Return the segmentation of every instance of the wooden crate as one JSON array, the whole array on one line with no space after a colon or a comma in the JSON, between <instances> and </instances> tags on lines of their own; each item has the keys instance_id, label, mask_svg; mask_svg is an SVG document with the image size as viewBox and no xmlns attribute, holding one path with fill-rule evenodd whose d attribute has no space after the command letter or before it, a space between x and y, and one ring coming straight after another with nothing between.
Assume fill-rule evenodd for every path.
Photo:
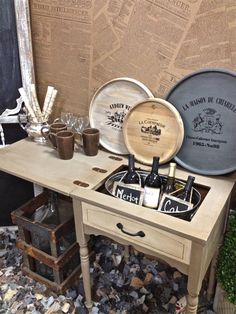
<instances>
[{"instance_id":1,"label":"wooden crate","mask_svg":"<svg viewBox=\"0 0 236 314\"><path fill-rule=\"evenodd\" d=\"M23 256L24 260L22 269L24 273L36 280L47 285L52 290L60 293L73 284L80 274L79 246L76 241L74 221L72 205L70 199L58 194L58 211L57 220L50 218L42 222L33 221L32 216L38 208L48 203L50 192L45 191L16 210L12 212L12 219L13 223L17 224L19 229L19 237L16 244L23 252Z\"/></svg>"}]
</instances>

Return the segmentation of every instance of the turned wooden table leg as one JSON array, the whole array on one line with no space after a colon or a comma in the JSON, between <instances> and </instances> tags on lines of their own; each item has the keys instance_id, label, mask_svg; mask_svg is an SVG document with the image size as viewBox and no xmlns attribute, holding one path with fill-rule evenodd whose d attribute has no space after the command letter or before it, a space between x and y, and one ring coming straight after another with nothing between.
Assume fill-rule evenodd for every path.
<instances>
[{"instance_id":1,"label":"turned wooden table leg","mask_svg":"<svg viewBox=\"0 0 236 314\"><path fill-rule=\"evenodd\" d=\"M186 314L195 314L197 313L198 303L198 296L201 288L202 282L203 279L205 274L205 270L203 266L205 252L205 248L200 244L193 242L192 245L189 270L188 279L187 289L188 291L187 301Z\"/></svg>"},{"instance_id":2,"label":"turned wooden table leg","mask_svg":"<svg viewBox=\"0 0 236 314\"><path fill-rule=\"evenodd\" d=\"M79 243L80 247L80 255L81 269L83 278L83 282L85 294L85 304L90 313L91 310L93 305L93 303L91 297L91 291L90 274L89 255L88 244L87 246L88 241L88 237L85 236L84 230L82 214L82 205L80 201L76 199L73 199L73 209L74 213L75 223L77 242Z\"/></svg>"},{"instance_id":3,"label":"turned wooden table leg","mask_svg":"<svg viewBox=\"0 0 236 314\"><path fill-rule=\"evenodd\" d=\"M197 313L198 303L198 296L197 294L193 295L192 294L188 294L187 299L187 301L186 314L195 314Z\"/></svg>"},{"instance_id":4,"label":"turned wooden table leg","mask_svg":"<svg viewBox=\"0 0 236 314\"><path fill-rule=\"evenodd\" d=\"M91 297L91 292L90 275L89 256L89 250L88 252L87 242L85 245L85 243L82 245L80 245L80 250L81 268L82 272L84 289L85 293L85 300L86 298L85 304L87 308L89 311L90 312L93 306L92 298Z\"/></svg>"},{"instance_id":5,"label":"turned wooden table leg","mask_svg":"<svg viewBox=\"0 0 236 314\"><path fill-rule=\"evenodd\" d=\"M217 250L211 262L210 269L209 279L207 293L207 299L209 302L212 298L215 292L216 280L215 275L216 277L216 267L218 252L220 250Z\"/></svg>"}]
</instances>

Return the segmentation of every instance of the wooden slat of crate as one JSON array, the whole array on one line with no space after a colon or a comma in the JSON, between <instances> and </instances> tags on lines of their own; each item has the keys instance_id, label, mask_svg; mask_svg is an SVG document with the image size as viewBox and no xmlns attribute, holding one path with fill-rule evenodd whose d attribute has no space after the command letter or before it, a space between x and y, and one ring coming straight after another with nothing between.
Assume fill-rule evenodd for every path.
<instances>
[{"instance_id":1,"label":"wooden slat of crate","mask_svg":"<svg viewBox=\"0 0 236 314\"><path fill-rule=\"evenodd\" d=\"M23 273L32 278L36 281L40 282L48 287L53 291L57 292L58 293L62 293L74 283L79 277L81 273L81 267L79 264L68 277L61 283L59 283L53 282L42 276L30 270L28 267L24 266L22 268Z\"/></svg>"},{"instance_id":2,"label":"wooden slat of crate","mask_svg":"<svg viewBox=\"0 0 236 314\"><path fill-rule=\"evenodd\" d=\"M34 198L30 200L26 203L24 204L20 207L15 210L11 213L13 223L16 224L18 223L14 220L17 219L18 219L24 215L28 215L31 216L35 211L38 208L44 204L48 201L48 196L49 196L47 192L43 192ZM31 223L33 222L31 221L30 221ZM27 220L29 220L28 218Z\"/></svg>"},{"instance_id":3,"label":"wooden slat of crate","mask_svg":"<svg viewBox=\"0 0 236 314\"><path fill-rule=\"evenodd\" d=\"M23 266L23 270L28 276L45 284L54 291L61 292L73 282L77 279L77 274L80 274L80 265L76 266L72 273L65 279L64 271L66 271L67 264L78 258L79 263L79 245L75 242L66 249L64 253L59 252L59 245L62 238L65 237L75 230L73 212L69 213L67 209L70 203L67 203L65 199L61 199L59 194L59 206L62 222L57 225L51 224L46 224L31 220L32 216L36 210L47 203L49 199L49 193L45 191L12 212L12 219L14 223L18 225L19 231L19 238L16 244L23 252L24 261ZM47 267L51 268L53 279L51 280L36 272L37 267L35 262L39 262ZM43 241L47 240L46 251L44 246L38 247L38 242L34 243L34 235L43 235Z\"/></svg>"},{"instance_id":4,"label":"wooden slat of crate","mask_svg":"<svg viewBox=\"0 0 236 314\"><path fill-rule=\"evenodd\" d=\"M27 231L36 233L41 233L43 229L43 231L46 237L50 240L51 235L52 231L52 229L50 229L39 223L38 222L34 223L34 222L29 220L28 218L24 217L17 217L17 215L14 219L14 223L16 222L17 225L22 227L22 228L27 230ZM23 239L26 241L27 241L27 239Z\"/></svg>"},{"instance_id":5,"label":"wooden slat of crate","mask_svg":"<svg viewBox=\"0 0 236 314\"><path fill-rule=\"evenodd\" d=\"M61 224L60 224L54 228L51 232L51 238L53 241L57 241L62 236L66 234L67 232L72 230L72 226L73 226L75 230L74 223L74 217L71 217L71 218L65 221Z\"/></svg>"},{"instance_id":6,"label":"wooden slat of crate","mask_svg":"<svg viewBox=\"0 0 236 314\"><path fill-rule=\"evenodd\" d=\"M55 257L57 257L61 254L60 253L58 250L58 243L60 240L62 236L67 234L73 230L75 230L74 221L74 217L71 217L70 219L64 222L53 229L50 233L50 241L51 255Z\"/></svg>"},{"instance_id":7,"label":"wooden slat of crate","mask_svg":"<svg viewBox=\"0 0 236 314\"><path fill-rule=\"evenodd\" d=\"M59 271L66 263L70 261L72 257L76 254L79 254L79 247L78 243L75 243L70 246L64 253L59 256L61 257L56 258L28 244L22 240L18 239L16 243L17 247L22 250L28 255L48 266L54 269Z\"/></svg>"},{"instance_id":8,"label":"wooden slat of crate","mask_svg":"<svg viewBox=\"0 0 236 314\"><path fill-rule=\"evenodd\" d=\"M31 239L30 234L27 232L33 232L38 233L42 232L42 229L44 231L45 235L49 239L50 239L51 229L37 222L35 222L26 217L25 215L32 216L36 209L40 207L45 204L48 200L48 193L44 192L43 192L20 207L12 212L11 215L13 223L19 226L21 230L20 235L20 236L24 241L28 243Z\"/></svg>"},{"instance_id":9,"label":"wooden slat of crate","mask_svg":"<svg viewBox=\"0 0 236 314\"><path fill-rule=\"evenodd\" d=\"M57 226L51 231L50 236L50 241L51 253L54 257L58 257L60 254L58 251L58 243L60 240L62 236L67 234L73 230L75 230L74 221L74 217L71 217L71 218L61 224Z\"/></svg>"},{"instance_id":10,"label":"wooden slat of crate","mask_svg":"<svg viewBox=\"0 0 236 314\"><path fill-rule=\"evenodd\" d=\"M50 246L52 256L57 257L60 255L58 251L58 241L60 241L61 236L65 235L69 231L75 228L74 225L74 220L73 216L69 218L62 223L57 226L52 226L37 222L32 221L32 220L24 215L32 216L36 209L47 203L49 194L47 192L43 192L19 208L12 212L12 221L19 226L20 232L20 238L24 241L29 244L31 243L31 238L30 233L39 234L43 232L48 239Z\"/></svg>"}]
</instances>

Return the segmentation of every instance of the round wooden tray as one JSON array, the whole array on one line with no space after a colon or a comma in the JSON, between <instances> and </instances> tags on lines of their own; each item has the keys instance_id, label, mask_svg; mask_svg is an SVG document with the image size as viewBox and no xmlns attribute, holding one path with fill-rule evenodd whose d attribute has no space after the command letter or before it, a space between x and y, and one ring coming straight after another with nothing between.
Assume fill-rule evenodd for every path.
<instances>
[{"instance_id":1,"label":"round wooden tray","mask_svg":"<svg viewBox=\"0 0 236 314\"><path fill-rule=\"evenodd\" d=\"M130 78L116 78L106 83L98 89L91 100L89 114L91 128L92 126L100 130L100 144L109 151L119 154L128 154L128 151L125 145L122 131L124 118L131 108L137 103L153 96L150 90L145 85L138 81Z\"/></svg>"},{"instance_id":2,"label":"round wooden tray","mask_svg":"<svg viewBox=\"0 0 236 314\"><path fill-rule=\"evenodd\" d=\"M123 131L125 143L130 153L134 154L137 160L145 164L151 165L153 160L153 156L159 156L161 164L165 163L172 159L180 149L183 141L184 131L182 119L175 107L165 100L157 98L151 98L135 105L130 111L126 117L123 127Z\"/></svg>"},{"instance_id":3,"label":"round wooden tray","mask_svg":"<svg viewBox=\"0 0 236 314\"><path fill-rule=\"evenodd\" d=\"M183 120L185 137L181 148L175 159L180 165L189 170L198 173L206 175L218 175L228 173L236 170L236 139L235 141L236 125L235 121L236 115L236 73L227 70L219 69L204 69L190 74L182 79L171 89L166 98L169 101L174 105L179 112Z\"/></svg>"}]
</instances>

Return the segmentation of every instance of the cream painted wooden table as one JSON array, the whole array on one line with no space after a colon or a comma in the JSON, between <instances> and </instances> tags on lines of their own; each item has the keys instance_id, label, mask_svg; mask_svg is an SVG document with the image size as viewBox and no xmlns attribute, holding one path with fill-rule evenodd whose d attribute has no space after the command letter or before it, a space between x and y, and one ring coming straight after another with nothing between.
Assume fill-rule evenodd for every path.
<instances>
[{"instance_id":1,"label":"cream painted wooden table","mask_svg":"<svg viewBox=\"0 0 236 314\"><path fill-rule=\"evenodd\" d=\"M87 245L90 234L98 234L107 236L126 245L132 245L142 252L153 255L175 267L188 276L188 297L187 314L197 313L198 296L204 276L212 260L214 266L214 258L223 235L230 196L234 182L221 177L206 177L193 174L196 178L195 182L200 185L206 195L200 207L190 223L186 221L154 211L144 207L131 204L96 191L105 181L110 174L120 169L126 162L122 157L118 156L102 151L95 157L87 157L81 152L75 153L73 159L68 161L61 160L57 157L57 153L48 146L40 145L25 139L0 150L0 170L27 180L63 194L71 196L73 200L77 239L80 245L81 262L86 298L86 304L89 310L92 306L89 267L89 254ZM117 227L117 223L122 223L125 231L134 234L141 230L145 233L145 237L131 236L123 232ZM182 170L177 170L176 177L185 181L190 173ZM208 293L211 294L214 269L212 266ZM167 174L167 167L162 167L160 173ZM82 188L73 182L87 185Z\"/></svg>"},{"instance_id":2,"label":"cream painted wooden table","mask_svg":"<svg viewBox=\"0 0 236 314\"><path fill-rule=\"evenodd\" d=\"M77 184L79 181L85 184L87 189L96 189L105 178L112 172L113 172L123 164L123 158L119 157L116 161L117 156L101 151L100 150L98 155L94 157L87 157L81 152L76 152L71 160L63 160L59 159L56 151L49 146L35 143L28 139L24 139L0 150L0 170L1 170L29 181L63 194L68 195L77 188Z\"/></svg>"},{"instance_id":3,"label":"cream painted wooden table","mask_svg":"<svg viewBox=\"0 0 236 314\"><path fill-rule=\"evenodd\" d=\"M82 188L78 188L71 193L73 200L77 237L80 247L81 262L87 303L86 304L89 309L92 306L89 267L89 253L87 243L90 234L104 235L111 238L125 245L132 245L140 251L157 257L175 267L188 276L188 301L186 313L193 314L197 312L198 298L203 279L212 260L208 292L208 297L212 296L214 283L214 273L215 259L220 241L222 241L228 209L230 196L234 183L222 178L211 178L198 175L195 175L197 184L201 185L203 190L207 193L202 203L194 217L190 222L178 219L141 206L131 204L104 194L94 190L86 190ZM176 177L185 181L189 173L177 169ZM134 236L129 235L121 231L117 226L118 222L122 224L125 232L133 234ZM142 237L137 236L138 231L143 231L146 236ZM163 174L167 174L167 169L163 168L159 171Z\"/></svg>"}]
</instances>

